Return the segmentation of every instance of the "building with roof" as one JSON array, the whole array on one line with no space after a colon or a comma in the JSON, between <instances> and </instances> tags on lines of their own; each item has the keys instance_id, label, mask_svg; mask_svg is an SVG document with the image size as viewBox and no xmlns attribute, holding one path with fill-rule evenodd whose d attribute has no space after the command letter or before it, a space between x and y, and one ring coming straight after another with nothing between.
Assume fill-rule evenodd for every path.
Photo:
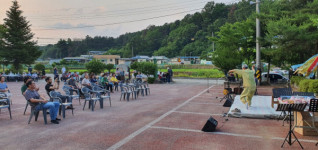
<instances>
[{"instance_id":1,"label":"building with roof","mask_svg":"<svg viewBox=\"0 0 318 150\"><path fill-rule=\"evenodd\" d=\"M93 55L93 58L99 60L104 63L107 64L111 64L118 65L119 63L120 56L118 55Z\"/></svg>"},{"instance_id":2,"label":"building with roof","mask_svg":"<svg viewBox=\"0 0 318 150\"><path fill-rule=\"evenodd\" d=\"M150 61L150 57L146 56L138 55L136 56L131 58L132 61L142 62L146 62Z\"/></svg>"},{"instance_id":3,"label":"building with roof","mask_svg":"<svg viewBox=\"0 0 318 150\"><path fill-rule=\"evenodd\" d=\"M80 63L85 63L89 61L87 58L81 57L67 57L63 58L64 60L69 61L76 61Z\"/></svg>"},{"instance_id":4,"label":"building with roof","mask_svg":"<svg viewBox=\"0 0 318 150\"><path fill-rule=\"evenodd\" d=\"M157 62L157 64L166 64L170 62L170 59L164 56L152 56L149 60L152 62L154 62L155 59Z\"/></svg>"}]
</instances>

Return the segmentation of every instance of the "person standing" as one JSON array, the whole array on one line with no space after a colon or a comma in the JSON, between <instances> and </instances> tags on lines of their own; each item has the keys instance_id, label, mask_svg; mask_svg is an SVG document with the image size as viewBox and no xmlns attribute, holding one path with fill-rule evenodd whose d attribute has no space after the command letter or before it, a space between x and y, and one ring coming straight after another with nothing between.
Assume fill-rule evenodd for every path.
<instances>
[{"instance_id":1,"label":"person standing","mask_svg":"<svg viewBox=\"0 0 318 150\"><path fill-rule=\"evenodd\" d=\"M29 66L28 71L30 73L32 73L32 68L33 67Z\"/></svg>"},{"instance_id":2,"label":"person standing","mask_svg":"<svg viewBox=\"0 0 318 150\"><path fill-rule=\"evenodd\" d=\"M172 77L173 77L173 73L172 69L168 67L168 72L170 81L168 82L173 82Z\"/></svg>"},{"instance_id":3,"label":"person standing","mask_svg":"<svg viewBox=\"0 0 318 150\"><path fill-rule=\"evenodd\" d=\"M66 72L66 68L63 66L62 70L62 74L65 74Z\"/></svg>"},{"instance_id":4,"label":"person standing","mask_svg":"<svg viewBox=\"0 0 318 150\"><path fill-rule=\"evenodd\" d=\"M242 93L241 94L240 99L244 105L245 103L246 105L248 110L250 106L251 108L252 102L252 98L256 90L256 85L254 77L254 71L250 70L249 70L247 65L243 65L241 70L238 69L230 70L229 73L235 73L242 76L243 80L243 87L244 89Z\"/></svg>"}]
</instances>

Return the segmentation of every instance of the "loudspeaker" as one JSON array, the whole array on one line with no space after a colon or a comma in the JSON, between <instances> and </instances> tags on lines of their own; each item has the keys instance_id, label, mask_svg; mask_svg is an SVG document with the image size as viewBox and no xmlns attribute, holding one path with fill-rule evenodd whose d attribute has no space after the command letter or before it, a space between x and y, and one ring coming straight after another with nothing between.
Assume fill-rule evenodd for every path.
<instances>
[{"instance_id":1,"label":"loudspeaker","mask_svg":"<svg viewBox=\"0 0 318 150\"><path fill-rule=\"evenodd\" d=\"M214 132L217 126L218 122L217 120L216 120L211 116L207 121L203 128L202 127L202 131L207 132Z\"/></svg>"},{"instance_id":2,"label":"loudspeaker","mask_svg":"<svg viewBox=\"0 0 318 150\"><path fill-rule=\"evenodd\" d=\"M223 107L231 107L231 106L233 102L231 99L226 99L225 104L224 102Z\"/></svg>"}]
</instances>

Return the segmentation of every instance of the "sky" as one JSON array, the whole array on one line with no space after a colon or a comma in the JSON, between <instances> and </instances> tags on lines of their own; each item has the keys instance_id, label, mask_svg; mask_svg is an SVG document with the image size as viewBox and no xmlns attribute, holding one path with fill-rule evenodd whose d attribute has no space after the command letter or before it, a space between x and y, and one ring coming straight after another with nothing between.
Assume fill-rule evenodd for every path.
<instances>
[{"instance_id":1,"label":"sky","mask_svg":"<svg viewBox=\"0 0 318 150\"><path fill-rule=\"evenodd\" d=\"M170 23L183 18L187 14L193 14L200 11L209 0L115 0L34 0L18 0L20 8L23 12L23 16L30 22L32 31L35 35L34 38L38 43L40 45L55 44L60 39L65 39L70 38L74 40L84 38L88 35L92 37L97 36L117 37L122 34L143 30L144 29L151 25L162 25L166 23ZM0 24L4 23L3 19L7 17L6 13L12 5L12 0L0 0ZM237 2L240 0L215 0L216 3L225 3L227 4Z\"/></svg>"}]
</instances>

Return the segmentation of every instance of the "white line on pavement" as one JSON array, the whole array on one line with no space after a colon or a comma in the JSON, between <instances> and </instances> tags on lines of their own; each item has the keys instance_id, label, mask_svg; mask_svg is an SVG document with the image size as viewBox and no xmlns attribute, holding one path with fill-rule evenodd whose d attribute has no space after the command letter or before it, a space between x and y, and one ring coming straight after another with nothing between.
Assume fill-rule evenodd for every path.
<instances>
[{"instance_id":1,"label":"white line on pavement","mask_svg":"<svg viewBox=\"0 0 318 150\"><path fill-rule=\"evenodd\" d=\"M206 113L192 112L178 111L174 111L172 112L178 113L191 114L204 115L210 115L217 116L221 116L224 114L216 114Z\"/></svg>"},{"instance_id":2,"label":"white line on pavement","mask_svg":"<svg viewBox=\"0 0 318 150\"><path fill-rule=\"evenodd\" d=\"M268 139L267 137L259 136L244 134L229 133L225 132L209 132L209 134L225 135L232 136L240 137L255 138ZM199 130L190 129L174 128L167 127L153 126L149 127L151 128L158 129L173 130L178 131L195 132L200 133L204 133L203 131ZM313 140L299 139L299 141L304 142L313 143L317 143L317 141ZM269 139L276 140L283 140L286 138L277 137L273 137Z\"/></svg>"},{"instance_id":3,"label":"white line on pavement","mask_svg":"<svg viewBox=\"0 0 318 150\"><path fill-rule=\"evenodd\" d=\"M201 102L189 102L189 104L198 104L211 105L222 106L224 105L219 103L215 103L205 102L207 103Z\"/></svg>"},{"instance_id":4,"label":"white line on pavement","mask_svg":"<svg viewBox=\"0 0 318 150\"><path fill-rule=\"evenodd\" d=\"M118 142L107 149L109 150L113 150L117 149L128 142L129 141L144 131L148 129L153 125L161 120L167 116L171 114L178 109L182 107L186 104L194 99L205 92L211 88L215 86L216 85L213 85L208 88L204 90L198 94L192 97L186 101L169 111L159 117L146 125L139 129L123 139Z\"/></svg>"}]
</instances>

